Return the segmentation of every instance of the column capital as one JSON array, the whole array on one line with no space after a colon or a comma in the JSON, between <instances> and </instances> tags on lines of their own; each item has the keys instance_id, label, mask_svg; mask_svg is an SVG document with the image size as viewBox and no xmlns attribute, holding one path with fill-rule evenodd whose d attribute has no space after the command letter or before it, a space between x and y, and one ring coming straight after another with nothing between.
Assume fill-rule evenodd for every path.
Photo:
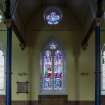
<instances>
[{"instance_id":1,"label":"column capital","mask_svg":"<svg viewBox=\"0 0 105 105\"><path fill-rule=\"evenodd\" d=\"M12 20L10 19L5 19L4 23L5 23L7 27L11 27L12 25Z\"/></svg>"},{"instance_id":2,"label":"column capital","mask_svg":"<svg viewBox=\"0 0 105 105\"><path fill-rule=\"evenodd\" d=\"M96 20L96 26L100 26L102 22L102 19L97 17Z\"/></svg>"}]
</instances>

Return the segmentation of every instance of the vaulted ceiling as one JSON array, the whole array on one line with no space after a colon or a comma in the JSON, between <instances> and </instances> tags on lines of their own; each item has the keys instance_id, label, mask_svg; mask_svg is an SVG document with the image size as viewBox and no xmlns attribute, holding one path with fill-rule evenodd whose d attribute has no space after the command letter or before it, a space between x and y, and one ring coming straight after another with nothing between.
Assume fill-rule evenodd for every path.
<instances>
[{"instance_id":1,"label":"vaulted ceiling","mask_svg":"<svg viewBox=\"0 0 105 105\"><path fill-rule=\"evenodd\" d=\"M85 36L89 29L96 16L97 0L11 0L11 7L12 19L15 27L18 32L19 36L24 39L24 40L28 45L28 43L27 39L32 38L32 35L30 34L32 30L38 30L36 31L47 30L62 30L79 31L80 35L79 33L78 36L83 37ZM50 27L43 22L43 13L46 8L51 6L58 7L62 10L63 14L63 22L55 27ZM36 34L33 36L37 36L37 34Z\"/></svg>"}]
</instances>

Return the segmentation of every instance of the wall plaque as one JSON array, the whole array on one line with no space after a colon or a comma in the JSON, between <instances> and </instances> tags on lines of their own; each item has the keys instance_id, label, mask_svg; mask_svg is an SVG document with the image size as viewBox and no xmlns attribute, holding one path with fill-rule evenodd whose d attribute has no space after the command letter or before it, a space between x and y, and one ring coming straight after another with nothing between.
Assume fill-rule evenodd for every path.
<instances>
[{"instance_id":1,"label":"wall plaque","mask_svg":"<svg viewBox=\"0 0 105 105\"><path fill-rule=\"evenodd\" d=\"M29 82L17 82L17 93L29 93Z\"/></svg>"}]
</instances>

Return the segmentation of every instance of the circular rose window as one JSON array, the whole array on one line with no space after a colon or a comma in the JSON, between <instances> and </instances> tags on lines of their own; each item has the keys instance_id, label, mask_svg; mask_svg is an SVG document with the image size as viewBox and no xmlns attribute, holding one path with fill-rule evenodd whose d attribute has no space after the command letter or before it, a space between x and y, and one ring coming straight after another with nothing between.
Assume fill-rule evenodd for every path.
<instances>
[{"instance_id":1,"label":"circular rose window","mask_svg":"<svg viewBox=\"0 0 105 105\"><path fill-rule=\"evenodd\" d=\"M47 24L52 25L56 25L60 23L62 19L62 15L63 17L61 10L58 8L50 7L52 8L47 8L44 13L44 19Z\"/></svg>"}]
</instances>

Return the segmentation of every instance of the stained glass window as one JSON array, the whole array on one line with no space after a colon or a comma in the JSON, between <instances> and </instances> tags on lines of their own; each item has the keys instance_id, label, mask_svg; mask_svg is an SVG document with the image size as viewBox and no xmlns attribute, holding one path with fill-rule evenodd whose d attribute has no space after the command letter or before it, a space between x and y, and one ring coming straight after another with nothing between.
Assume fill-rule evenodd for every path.
<instances>
[{"instance_id":1,"label":"stained glass window","mask_svg":"<svg viewBox=\"0 0 105 105\"><path fill-rule=\"evenodd\" d=\"M62 19L62 14L61 10L57 8L51 7L52 8L47 8L44 13L44 19L47 23L47 24L51 25L55 25L59 24Z\"/></svg>"},{"instance_id":2,"label":"stained glass window","mask_svg":"<svg viewBox=\"0 0 105 105\"><path fill-rule=\"evenodd\" d=\"M101 58L101 94L104 95L105 95L105 44L103 48L102 47Z\"/></svg>"},{"instance_id":3,"label":"stained glass window","mask_svg":"<svg viewBox=\"0 0 105 105\"><path fill-rule=\"evenodd\" d=\"M42 78L41 82L42 80L41 86L42 90L63 90L64 84L64 57L62 49L60 48L59 47L57 43L53 41L52 41L48 43L47 47L45 47L45 48L42 55L41 59L42 73L41 78L42 76L41 80Z\"/></svg>"},{"instance_id":4,"label":"stained glass window","mask_svg":"<svg viewBox=\"0 0 105 105\"><path fill-rule=\"evenodd\" d=\"M3 51L0 50L0 90L3 90L4 88L4 58Z\"/></svg>"}]
</instances>

